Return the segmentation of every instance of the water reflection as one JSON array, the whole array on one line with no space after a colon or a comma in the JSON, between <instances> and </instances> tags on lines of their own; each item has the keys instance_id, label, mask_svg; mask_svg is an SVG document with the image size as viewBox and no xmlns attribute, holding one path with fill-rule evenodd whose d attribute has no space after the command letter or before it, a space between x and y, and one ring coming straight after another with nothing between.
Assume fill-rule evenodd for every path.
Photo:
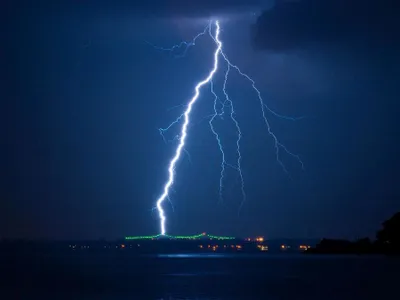
<instances>
[{"instance_id":1,"label":"water reflection","mask_svg":"<svg viewBox=\"0 0 400 300\"><path fill-rule=\"evenodd\" d=\"M158 254L157 257L164 258L214 258L227 257L230 255L222 254Z\"/></svg>"},{"instance_id":2,"label":"water reflection","mask_svg":"<svg viewBox=\"0 0 400 300\"><path fill-rule=\"evenodd\" d=\"M160 298L156 300L222 300L222 298L218 298L200 297L193 297L188 298L186 297L179 297L169 296L165 298ZM226 300L228 300L227 298Z\"/></svg>"}]
</instances>

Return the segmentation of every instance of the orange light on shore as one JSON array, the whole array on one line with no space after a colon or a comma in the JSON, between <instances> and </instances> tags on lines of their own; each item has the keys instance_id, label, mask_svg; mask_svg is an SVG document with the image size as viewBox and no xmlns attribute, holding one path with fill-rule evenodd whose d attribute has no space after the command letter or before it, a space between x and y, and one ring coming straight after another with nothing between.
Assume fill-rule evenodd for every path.
<instances>
[{"instance_id":1,"label":"orange light on shore","mask_svg":"<svg viewBox=\"0 0 400 300\"><path fill-rule=\"evenodd\" d=\"M308 245L301 245L298 247L302 250L306 250L310 248L310 246Z\"/></svg>"}]
</instances>

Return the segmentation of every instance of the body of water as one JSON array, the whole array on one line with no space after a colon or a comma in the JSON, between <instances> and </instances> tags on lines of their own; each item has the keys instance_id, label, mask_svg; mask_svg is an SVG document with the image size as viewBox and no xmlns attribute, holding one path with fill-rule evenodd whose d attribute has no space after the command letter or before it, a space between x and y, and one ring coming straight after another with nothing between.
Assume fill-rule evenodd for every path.
<instances>
[{"instance_id":1,"label":"body of water","mask_svg":"<svg viewBox=\"0 0 400 300\"><path fill-rule=\"evenodd\" d=\"M24 257L3 261L1 271L2 279L0 299L163 299L242 299L246 300L257 299L341 299L387 299L397 297L400 262L400 258L375 256L328 256L295 254L235 255L192 255L188 254L139 256L111 253L94 254L89 253L38 255L33 258Z\"/></svg>"}]
</instances>

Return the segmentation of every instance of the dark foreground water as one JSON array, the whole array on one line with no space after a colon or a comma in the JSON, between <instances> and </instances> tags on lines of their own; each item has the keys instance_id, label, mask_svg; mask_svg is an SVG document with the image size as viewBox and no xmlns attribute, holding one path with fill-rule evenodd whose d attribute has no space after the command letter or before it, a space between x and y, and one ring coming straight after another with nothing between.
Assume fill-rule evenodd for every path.
<instances>
[{"instance_id":1,"label":"dark foreground water","mask_svg":"<svg viewBox=\"0 0 400 300\"><path fill-rule=\"evenodd\" d=\"M294 299L390 299L398 298L400 259L391 257L294 255L286 254L277 255L269 254L260 256L230 255L176 255L144 256L140 257L120 254L87 254L36 255L35 258L29 257L8 258L1 261L0 299L113 299L117 300L132 299Z\"/></svg>"}]
</instances>

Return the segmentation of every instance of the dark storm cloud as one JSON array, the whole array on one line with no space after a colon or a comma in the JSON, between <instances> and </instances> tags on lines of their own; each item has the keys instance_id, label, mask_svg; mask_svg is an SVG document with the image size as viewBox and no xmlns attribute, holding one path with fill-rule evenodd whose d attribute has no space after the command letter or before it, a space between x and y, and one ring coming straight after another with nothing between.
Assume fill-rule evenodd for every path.
<instances>
[{"instance_id":1,"label":"dark storm cloud","mask_svg":"<svg viewBox=\"0 0 400 300\"><path fill-rule=\"evenodd\" d=\"M0 237L107 238L158 233L158 219L150 212L166 179L166 167L173 150L163 143L157 128L169 124L179 112L165 110L187 100L199 75L192 70L205 70L206 39L202 40L185 59L175 60L150 49L144 40L167 46L191 37L204 23L207 16L246 12L246 6L268 5L268 1L225 0L205 1L134 0L130 1L76 0L44 1L6 0L0 3L0 25L6 25L0 51L0 60L3 82L0 115L2 143L0 165L7 177L0 185ZM237 218L237 181L226 180L227 204L214 209L217 201L220 157L216 143L203 121L192 127L188 145L193 165L182 159L173 199L175 214L167 204L170 233L185 234L207 231L217 234L242 236L264 234L269 237L358 237L373 233L383 220L399 210L399 156L398 53L389 44L396 32L394 26L382 26L399 22L390 14L384 17L382 1L375 12L369 7L349 12L306 0L287 10L288 4L280 4L260 19L259 26L263 49L292 49L304 46L305 51L286 53L253 52L249 44L250 25L254 18L224 24L224 44L231 58L254 78L271 107L285 114L308 117L296 123L271 118L271 125L280 139L304 160L306 171L301 173L297 165L291 165L289 155L283 158L295 180L290 180L275 161L275 149L269 143L254 94L237 80L233 88L243 131L243 167L249 200L244 207L243 217ZM366 36L379 45L385 40L385 47L356 51L347 51ZM319 0L330 5L344 0ZM204 98L203 107L213 108L208 100ZM346 4L346 9L355 8L355 4ZM204 115L196 109L196 119ZM379 18L368 17L374 12Z\"/></svg>"},{"instance_id":2,"label":"dark storm cloud","mask_svg":"<svg viewBox=\"0 0 400 300\"><path fill-rule=\"evenodd\" d=\"M89 13L92 15L95 13L110 16L110 14L125 14L133 16L141 15L144 16L169 17L206 17L221 13L240 10L245 8L254 7L263 7L271 1L267 0L217 0L211 1L189 0L135 0L131 1L127 0L110 1L106 0L98 1L93 0L87 1L50 1L37 3L32 1L20 0L18 5L12 5L19 8L22 6L28 7L36 11L45 11L55 13L73 11L71 12Z\"/></svg>"},{"instance_id":3,"label":"dark storm cloud","mask_svg":"<svg viewBox=\"0 0 400 300\"><path fill-rule=\"evenodd\" d=\"M259 5L266 1L256 0L226 0L206 1L194 0L190 1L184 0L152 0L148 1L119 1L115 2L111 1L103 1L101 7L109 9L114 9L118 11L125 11L131 13L160 16L171 17L205 16L212 15L221 12ZM99 1L94 1L95 5L99 7Z\"/></svg>"},{"instance_id":4,"label":"dark storm cloud","mask_svg":"<svg viewBox=\"0 0 400 300\"><path fill-rule=\"evenodd\" d=\"M302 48L311 45L343 42L371 46L392 45L398 42L400 23L398 16L398 5L396 1L386 0L379 1L347 0L300 0L298 1L280 1L271 9L262 14L254 27L254 40L256 48L277 51L281 51Z\"/></svg>"}]
</instances>

